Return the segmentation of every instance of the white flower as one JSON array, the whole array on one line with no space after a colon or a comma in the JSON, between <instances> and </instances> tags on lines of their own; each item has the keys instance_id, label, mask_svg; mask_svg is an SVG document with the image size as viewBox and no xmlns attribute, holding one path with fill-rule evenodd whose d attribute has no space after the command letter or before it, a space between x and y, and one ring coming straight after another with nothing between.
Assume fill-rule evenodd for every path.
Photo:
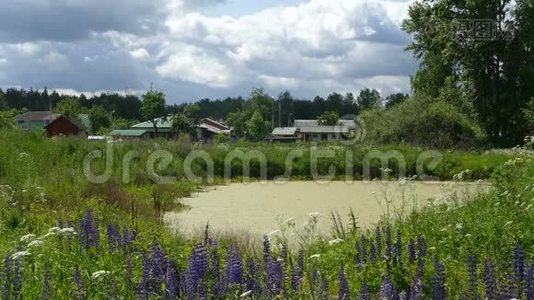
<instances>
[{"instance_id":1,"label":"white flower","mask_svg":"<svg viewBox=\"0 0 534 300\"><path fill-rule=\"evenodd\" d=\"M21 251L14 253L11 257L11 259L15 260L21 257L28 256L32 254L28 251L24 250L25 251Z\"/></svg>"},{"instance_id":2,"label":"white flower","mask_svg":"<svg viewBox=\"0 0 534 300\"><path fill-rule=\"evenodd\" d=\"M110 273L109 271L101 270L99 271L97 271L93 273L91 277L94 279L96 279L106 275Z\"/></svg>"},{"instance_id":3,"label":"white flower","mask_svg":"<svg viewBox=\"0 0 534 300\"><path fill-rule=\"evenodd\" d=\"M243 298L249 296L252 292L252 290L249 290L245 292L240 295L240 298Z\"/></svg>"},{"instance_id":4,"label":"white flower","mask_svg":"<svg viewBox=\"0 0 534 300\"><path fill-rule=\"evenodd\" d=\"M331 240L328 242L330 246L344 242L344 240L339 238L335 238L337 239Z\"/></svg>"},{"instance_id":5,"label":"white flower","mask_svg":"<svg viewBox=\"0 0 534 300\"><path fill-rule=\"evenodd\" d=\"M77 235L77 232L73 229L75 228L69 227L65 228L63 228L58 231L58 234L68 234Z\"/></svg>"},{"instance_id":6,"label":"white flower","mask_svg":"<svg viewBox=\"0 0 534 300\"><path fill-rule=\"evenodd\" d=\"M320 258L321 255L319 254L316 254L312 255L308 258L311 259L316 259Z\"/></svg>"},{"instance_id":7,"label":"white flower","mask_svg":"<svg viewBox=\"0 0 534 300\"><path fill-rule=\"evenodd\" d=\"M21 242L27 242L33 240L35 238L35 234L27 234L23 236L20 239Z\"/></svg>"},{"instance_id":8,"label":"white flower","mask_svg":"<svg viewBox=\"0 0 534 300\"><path fill-rule=\"evenodd\" d=\"M60 228L56 226L57 227L53 227L48 230L49 233L54 232L54 233L59 231L60 229Z\"/></svg>"},{"instance_id":9,"label":"white flower","mask_svg":"<svg viewBox=\"0 0 534 300\"><path fill-rule=\"evenodd\" d=\"M461 230L459 229L463 229L463 224L461 223L457 223L456 225L456 229Z\"/></svg>"},{"instance_id":10,"label":"white flower","mask_svg":"<svg viewBox=\"0 0 534 300\"><path fill-rule=\"evenodd\" d=\"M50 236L53 236L57 234L54 232L49 232L47 233L46 234L41 236L41 237L38 238L40 239L44 239Z\"/></svg>"},{"instance_id":11,"label":"white flower","mask_svg":"<svg viewBox=\"0 0 534 300\"><path fill-rule=\"evenodd\" d=\"M44 242L40 240L35 240L31 242L27 245L29 247L40 246L44 244Z\"/></svg>"}]
</instances>

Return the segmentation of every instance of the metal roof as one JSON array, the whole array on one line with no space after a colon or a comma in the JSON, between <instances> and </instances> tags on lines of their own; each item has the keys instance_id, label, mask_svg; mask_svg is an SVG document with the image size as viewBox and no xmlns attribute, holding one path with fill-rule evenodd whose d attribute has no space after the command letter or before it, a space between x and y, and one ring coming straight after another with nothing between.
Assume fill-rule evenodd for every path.
<instances>
[{"instance_id":1,"label":"metal roof","mask_svg":"<svg viewBox=\"0 0 534 300\"><path fill-rule=\"evenodd\" d=\"M170 116L165 119L161 118L156 119L157 121L157 128L170 129L172 125L172 117ZM146 122L139 123L132 126L132 128L136 128L138 129L142 128L153 129L153 123L150 121L144 121Z\"/></svg>"},{"instance_id":2,"label":"metal roof","mask_svg":"<svg viewBox=\"0 0 534 300\"><path fill-rule=\"evenodd\" d=\"M315 127L319 126L323 127L325 126L319 125L318 120L295 120L293 126L299 128L311 127ZM353 120L339 120L339 126L356 128L356 122Z\"/></svg>"},{"instance_id":3,"label":"metal roof","mask_svg":"<svg viewBox=\"0 0 534 300\"><path fill-rule=\"evenodd\" d=\"M294 127L277 127L272 131L272 135L283 136L287 136L296 135L298 128Z\"/></svg>"},{"instance_id":4,"label":"metal roof","mask_svg":"<svg viewBox=\"0 0 534 300\"><path fill-rule=\"evenodd\" d=\"M57 114L50 111L30 111L16 116L15 118L18 122L19 120L32 121L45 121L49 120L50 121L54 120L60 116L60 114Z\"/></svg>"},{"instance_id":5,"label":"metal roof","mask_svg":"<svg viewBox=\"0 0 534 300\"><path fill-rule=\"evenodd\" d=\"M304 127L300 128L300 132L302 133L306 133L337 134L341 134L341 133L345 134L349 132L350 128L345 126L314 126L312 127Z\"/></svg>"},{"instance_id":6,"label":"metal roof","mask_svg":"<svg viewBox=\"0 0 534 300\"><path fill-rule=\"evenodd\" d=\"M147 130L143 130L137 129L139 130L130 129L127 129L123 130L114 130L110 132L110 135L113 136L117 136L136 137L140 137L147 132Z\"/></svg>"}]
</instances>

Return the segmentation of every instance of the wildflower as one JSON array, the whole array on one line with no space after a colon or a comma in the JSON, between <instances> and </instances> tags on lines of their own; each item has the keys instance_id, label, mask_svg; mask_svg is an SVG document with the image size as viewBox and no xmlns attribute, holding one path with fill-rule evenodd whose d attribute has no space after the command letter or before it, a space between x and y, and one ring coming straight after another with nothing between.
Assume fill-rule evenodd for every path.
<instances>
[{"instance_id":1,"label":"wildflower","mask_svg":"<svg viewBox=\"0 0 534 300\"><path fill-rule=\"evenodd\" d=\"M325 276L322 276L321 279L321 287L322 299L327 300L330 298L329 291L329 286L328 281Z\"/></svg>"},{"instance_id":2,"label":"wildflower","mask_svg":"<svg viewBox=\"0 0 534 300\"><path fill-rule=\"evenodd\" d=\"M380 299L385 300L390 300L394 299L396 292L390 277L387 275L384 279L380 289Z\"/></svg>"},{"instance_id":3,"label":"wildflower","mask_svg":"<svg viewBox=\"0 0 534 300\"><path fill-rule=\"evenodd\" d=\"M23 236L20 239L21 242L27 242L32 240L37 236L34 234L27 234Z\"/></svg>"},{"instance_id":4,"label":"wildflower","mask_svg":"<svg viewBox=\"0 0 534 300\"><path fill-rule=\"evenodd\" d=\"M513 265L515 276L516 282L520 284L523 282L524 278L524 271L525 267L524 266L524 254L522 248L518 245L516 245L514 249L514 260Z\"/></svg>"},{"instance_id":5,"label":"wildflower","mask_svg":"<svg viewBox=\"0 0 534 300\"><path fill-rule=\"evenodd\" d=\"M337 238L333 240L330 240L328 243L330 246L344 242L344 240L339 238Z\"/></svg>"},{"instance_id":6,"label":"wildflower","mask_svg":"<svg viewBox=\"0 0 534 300\"><path fill-rule=\"evenodd\" d=\"M407 248L409 249L407 249L409 261L412 263L416 260L416 256L415 243L413 239L410 239Z\"/></svg>"},{"instance_id":7,"label":"wildflower","mask_svg":"<svg viewBox=\"0 0 534 300\"><path fill-rule=\"evenodd\" d=\"M167 262L165 278L165 291L166 299L173 299L178 298L178 280L176 271L170 259L168 259Z\"/></svg>"},{"instance_id":8,"label":"wildflower","mask_svg":"<svg viewBox=\"0 0 534 300\"><path fill-rule=\"evenodd\" d=\"M457 223L455 227L455 228L459 230L463 229L463 224L461 223Z\"/></svg>"},{"instance_id":9,"label":"wildflower","mask_svg":"<svg viewBox=\"0 0 534 300\"><path fill-rule=\"evenodd\" d=\"M109 271L101 270L99 271L95 271L97 272L92 273L91 277L94 279L97 279L109 274L111 273Z\"/></svg>"},{"instance_id":10,"label":"wildflower","mask_svg":"<svg viewBox=\"0 0 534 300\"><path fill-rule=\"evenodd\" d=\"M339 288L338 299L342 300L346 300L350 299L350 290L349 283L346 277L343 266L341 266L338 274Z\"/></svg>"},{"instance_id":11,"label":"wildflower","mask_svg":"<svg viewBox=\"0 0 534 300\"><path fill-rule=\"evenodd\" d=\"M358 296L358 300L371 300L371 296L367 285L366 282L362 282L362 285L359 297Z\"/></svg>"},{"instance_id":12,"label":"wildflower","mask_svg":"<svg viewBox=\"0 0 534 300\"><path fill-rule=\"evenodd\" d=\"M16 260L22 257L28 256L32 254L28 251L24 250L25 251L20 251L13 254L11 257L12 260Z\"/></svg>"},{"instance_id":13,"label":"wildflower","mask_svg":"<svg viewBox=\"0 0 534 300\"><path fill-rule=\"evenodd\" d=\"M60 228L56 226L51 228L47 231L50 233L56 233L62 228Z\"/></svg>"},{"instance_id":14,"label":"wildflower","mask_svg":"<svg viewBox=\"0 0 534 300\"><path fill-rule=\"evenodd\" d=\"M526 299L534 299L534 265L530 265L527 270L526 273L526 280L525 291Z\"/></svg>"},{"instance_id":15,"label":"wildflower","mask_svg":"<svg viewBox=\"0 0 534 300\"><path fill-rule=\"evenodd\" d=\"M484 282L486 295L487 299L494 299L496 298L495 287L495 277L492 263L488 260L485 264L484 271Z\"/></svg>"},{"instance_id":16,"label":"wildflower","mask_svg":"<svg viewBox=\"0 0 534 300\"><path fill-rule=\"evenodd\" d=\"M68 227L60 229L57 233L61 235L77 235L77 233L73 227Z\"/></svg>"},{"instance_id":17,"label":"wildflower","mask_svg":"<svg viewBox=\"0 0 534 300\"><path fill-rule=\"evenodd\" d=\"M39 237L40 240L45 239L51 236L55 236L56 234L56 232L49 232Z\"/></svg>"},{"instance_id":18,"label":"wildflower","mask_svg":"<svg viewBox=\"0 0 534 300\"><path fill-rule=\"evenodd\" d=\"M292 287L294 292L297 292L300 288L303 275L304 271L304 252L302 249L299 251L296 268L295 266L292 273Z\"/></svg>"},{"instance_id":19,"label":"wildflower","mask_svg":"<svg viewBox=\"0 0 534 300\"><path fill-rule=\"evenodd\" d=\"M247 264L247 274L246 285L245 285L247 290L251 290L254 295L258 297L261 292L261 287L258 278L260 276L259 265L256 261L252 259L248 259Z\"/></svg>"},{"instance_id":20,"label":"wildflower","mask_svg":"<svg viewBox=\"0 0 534 300\"><path fill-rule=\"evenodd\" d=\"M228 282L232 284L237 284L239 285L243 283L243 269L242 258L238 247L235 245L231 247L228 256L227 263L226 267L227 271Z\"/></svg>"},{"instance_id":21,"label":"wildflower","mask_svg":"<svg viewBox=\"0 0 534 300\"><path fill-rule=\"evenodd\" d=\"M471 254L469 255L468 264L469 281L470 293L471 299L478 299L479 297L478 293L477 280L477 261L475 256Z\"/></svg>"},{"instance_id":22,"label":"wildflower","mask_svg":"<svg viewBox=\"0 0 534 300\"><path fill-rule=\"evenodd\" d=\"M31 247L33 247L40 246L44 244L44 242L40 240L35 240L31 242L26 246Z\"/></svg>"},{"instance_id":23,"label":"wildflower","mask_svg":"<svg viewBox=\"0 0 534 300\"><path fill-rule=\"evenodd\" d=\"M42 300L43 299L50 299L50 270L47 268L44 275L43 294Z\"/></svg>"},{"instance_id":24,"label":"wildflower","mask_svg":"<svg viewBox=\"0 0 534 300\"><path fill-rule=\"evenodd\" d=\"M252 290L249 290L243 293L238 297L243 298L247 297L252 294Z\"/></svg>"},{"instance_id":25,"label":"wildflower","mask_svg":"<svg viewBox=\"0 0 534 300\"><path fill-rule=\"evenodd\" d=\"M445 269L444 267L440 262L436 256L434 263L435 274L432 278L432 293L433 297L431 298L438 300L446 299L445 290Z\"/></svg>"},{"instance_id":26,"label":"wildflower","mask_svg":"<svg viewBox=\"0 0 534 300\"><path fill-rule=\"evenodd\" d=\"M4 260L4 268L2 284L2 291L3 299L10 299L10 293L9 278L11 271L11 261L10 256L6 256Z\"/></svg>"},{"instance_id":27,"label":"wildflower","mask_svg":"<svg viewBox=\"0 0 534 300\"><path fill-rule=\"evenodd\" d=\"M309 212L309 217L315 219L316 219L320 217L321 217L322 214L318 212L311 212L310 214Z\"/></svg>"}]
</instances>

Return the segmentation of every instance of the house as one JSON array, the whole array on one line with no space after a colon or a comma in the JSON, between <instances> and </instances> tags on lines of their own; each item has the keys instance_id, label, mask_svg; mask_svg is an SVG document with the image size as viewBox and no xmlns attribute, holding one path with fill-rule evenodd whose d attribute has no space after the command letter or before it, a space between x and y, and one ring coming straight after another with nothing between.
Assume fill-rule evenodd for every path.
<instances>
[{"instance_id":1,"label":"house","mask_svg":"<svg viewBox=\"0 0 534 300\"><path fill-rule=\"evenodd\" d=\"M49 123L44 127L49 137L54 136L74 136L83 135L87 133L87 129L77 121L69 118L63 115L59 115L59 116Z\"/></svg>"},{"instance_id":2,"label":"house","mask_svg":"<svg viewBox=\"0 0 534 300\"><path fill-rule=\"evenodd\" d=\"M171 138L175 135L172 131L172 119L170 116L165 119L162 118L156 119L157 123L157 136L152 122L148 121L133 125L130 129L120 130L113 130L110 134L113 138L132 139L163 138ZM196 136L194 138L199 141L205 142L212 141L216 134L230 134L231 129L222 123L209 118L205 118L200 120L196 130Z\"/></svg>"},{"instance_id":3,"label":"house","mask_svg":"<svg viewBox=\"0 0 534 300\"><path fill-rule=\"evenodd\" d=\"M274 129L272 133L272 140L277 141L339 141L348 138L351 134L351 132L357 129L355 120L339 120L338 125L329 126L327 125L320 125L318 120L295 120L293 126L294 127L279 127Z\"/></svg>"},{"instance_id":4,"label":"house","mask_svg":"<svg viewBox=\"0 0 534 300\"><path fill-rule=\"evenodd\" d=\"M24 131L41 130L61 115L54 113L50 111L30 111L19 115L18 114L15 118L17 125L20 129Z\"/></svg>"},{"instance_id":5,"label":"house","mask_svg":"<svg viewBox=\"0 0 534 300\"><path fill-rule=\"evenodd\" d=\"M208 142L213 141L214 137L218 134L222 134L229 135L231 132L231 128L222 123L209 118L201 119L197 129L197 140L203 142Z\"/></svg>"}]
</instances>

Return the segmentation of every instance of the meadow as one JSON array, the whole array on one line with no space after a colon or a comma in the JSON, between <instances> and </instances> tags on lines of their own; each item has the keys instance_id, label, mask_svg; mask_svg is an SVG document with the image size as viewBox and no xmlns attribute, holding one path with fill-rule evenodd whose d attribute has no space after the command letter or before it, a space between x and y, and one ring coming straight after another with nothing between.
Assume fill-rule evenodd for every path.
<instances>
[{"instance_id":1,"label":"meadow","mask_svg":"<svg viewBox=\"0 0 534 300\"><path fill-rule=\"evenodd\" d=\"M272 178L284 174L285 155L297 147L266 144L248 144L201 146L179 141L126 142L113 144L112 173L104 184L90 183L81 164L93 149L105 150L108 144L77 139L48 139L38 135L8 131L0 133L0 253L2 257L1 288L4 299L38 298L47 299L177 299L294 299L460 299L534 299L534 183L534 167L532 153L518 149L509 151L442 151L443 159L437 166L425 169L427 174L445 180L471 180L486 179L492 182L493 189L468 201L440 203L423 208L408 215L383 219L371 228L361 228L356 217L349 222L339 221L351 211L340 211L321 217L332 221L331 235L321 236L313 234L318 215L310 214L307 228L299 233L302 238L297 248L290 247L283 235L267 237L262 241L245 243L236 236L216 236L208 226L202 237L195 239L170 231L163 222L164 212L183 208L179 200L210 184L223 183L225 154L235 148L260 150L267 158L267 177ZM317 146L334 150L335 155L321 162L318 167L321 174L326 173L330 164L341 174L345 174L347 148L353 154L352 177L361 179L365 153L373 149L399 151L406 158L407 176L415 175L417 157L424 149L406 145L375 145ZM214 182L187 181L183 172L184 159L193 149L203 149L214 159ZM163 148L174 155L172 162L158 173L179 178L172 185L153 184L144 167L152 152ZM292 178L309 179L313 177L309 170L309 145L298 145L305 155L295 161ZM139 154L131 160L129 179L125 183L123 157L133 149ZM241 165L238 160L232 167L232 180L242 181ZM378 177L381 173L379 162L372 162L371 176ZM250 177L260 177L260 168L251 162ZM105 159L95 160L94 172L105 169ZM196 174L204 173L204 165L200 162L192 164ZM392 161L388 166L395 175L396 164Z\"/></svg>"}]
</instances>

